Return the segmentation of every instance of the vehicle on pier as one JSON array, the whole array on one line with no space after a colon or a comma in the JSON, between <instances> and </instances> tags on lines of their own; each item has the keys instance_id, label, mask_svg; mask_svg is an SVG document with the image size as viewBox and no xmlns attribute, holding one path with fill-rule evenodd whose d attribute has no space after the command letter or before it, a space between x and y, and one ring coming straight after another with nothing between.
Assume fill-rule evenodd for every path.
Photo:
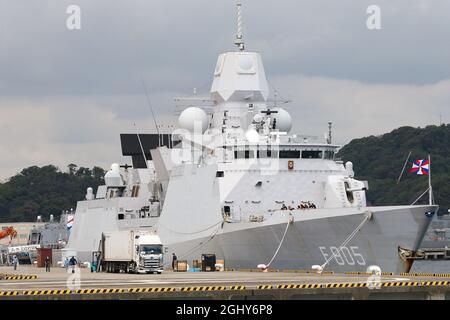
<instances>
[{"instance_id":1,"label":"vehicle on pier","mask_svg":"<svg viewBox=\"0 0 450 320\"><path fill-rule=\"evenodd\" d=\"M163 270L163 247L159 236L146 232L128 230L123 231L103 232L102 239L101 261L103 268L106 272L146 273L156 273L160 274Z\"/></svg>"}]
</instances>

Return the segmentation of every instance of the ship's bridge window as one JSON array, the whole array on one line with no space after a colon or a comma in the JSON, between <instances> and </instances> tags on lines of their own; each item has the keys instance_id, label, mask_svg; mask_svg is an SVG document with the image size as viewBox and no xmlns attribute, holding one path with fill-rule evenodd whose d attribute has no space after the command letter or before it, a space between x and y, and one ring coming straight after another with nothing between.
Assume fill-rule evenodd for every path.
<instances>
[{"instance_id":1,"label":"ship's bridge window","mask_svg":"<svg viewBox=\"0 0 450 320\"><path fill-rule=\"evenodd\" d=\"M300 158L300 151L298 150L280 150L279 154L279 158Z\"/></svg>"},{"instance_id":2,"label":"ship's bridge window","mask_svg":"<svg viewBox=\"0 0 450 320\"><path fill-rule=\"evenodd\" d=\"M302 158L305 159L321 159L323 154L323 151L321 150L303 150L302 153Z\"/></svg>"},{"instance_id":3,"label":"ship's bridge window","mask_svg":"<svg viewBox=\"0 0 450 320\"><path fill-rule=\"evenodd\" d=\"M276 158L277 156L277 151L269 148L267 149L262 148L257 150L257 158Z\"/></svg>"},{"instance_id":4,"label":"ship's bridge window","mask_svg":"<svg viewBox=\"0 0 450 320\"><path fill-rule=\"evenodd\" d=\"M335 155L334 151L330 150L326 150L324 153L324 159L328 159L332 160L334 159L334 155Z\"/></svg>"},{"instance_id":5,"label":"ship's bridge window","mask_svg":"<svg viewBox=\"0 0 450 320\"><path fill-rule=\"evenodd\" d=\"M241 159L245 158L246 159L250 158L254 158L254 151L252 150L235 150L234 153L236 159Z\"/></svg>"}]
</instances>

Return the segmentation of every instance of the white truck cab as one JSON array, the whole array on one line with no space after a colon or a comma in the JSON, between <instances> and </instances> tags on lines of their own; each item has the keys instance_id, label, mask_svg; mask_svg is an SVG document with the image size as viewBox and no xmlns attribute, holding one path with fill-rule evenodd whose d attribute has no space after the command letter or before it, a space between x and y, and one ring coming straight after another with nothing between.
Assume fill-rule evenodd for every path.
<instances>
[{"instance_id":1,"label":"white truck cab","mask_svg":"<svg viewBox=\"0 0 450 320\"><path fill-rule=\"evenodd\" d=\"M142 234L135 237L135 260L137 263L137 272L155 272L159 274L163 271L163 245L158 235L150 234Z\"/></svg>"}]
</instances>

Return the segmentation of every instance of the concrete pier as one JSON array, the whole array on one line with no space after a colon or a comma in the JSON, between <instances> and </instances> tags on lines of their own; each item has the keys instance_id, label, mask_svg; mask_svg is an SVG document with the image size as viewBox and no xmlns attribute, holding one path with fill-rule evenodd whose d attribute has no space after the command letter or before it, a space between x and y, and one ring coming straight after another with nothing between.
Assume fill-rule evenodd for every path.
<instances>
[{"instance_id":1,"label":"concrete pier","mask_svg":"<svg viewBox=\"0 0 450 320\"><path fill-rule=\"evenodd\" d=\"M446 300L450 299L450 274L431 275L427 274L406 274L396 275L386 274L376 279L366 274L317 274L302 272L261 272L239 271L217 272L174 272L168 271L160 275L130 274L92 273L86 269L78 269L74 274L62 268L53 268L50 273L40 268L21 266L15 271L8 267L0 268L0 299L62 299L66 300L103 299L171 299L256 300L265 299L274 300L297 299L329 299L352 300L391 299Z\"/></svg>"}]
</instances>

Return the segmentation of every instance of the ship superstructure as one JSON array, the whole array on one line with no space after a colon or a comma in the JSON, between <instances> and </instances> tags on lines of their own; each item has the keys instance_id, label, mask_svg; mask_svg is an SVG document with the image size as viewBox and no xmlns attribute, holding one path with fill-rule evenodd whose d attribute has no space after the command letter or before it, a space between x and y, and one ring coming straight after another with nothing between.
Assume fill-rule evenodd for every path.
<instances>
[{"instance_id":1,"label":"ship superstructure","mask_svg":"<svg viewBox=\"0 0 450 320\"><path fill-rule=\"evenodd\" d=\"M270 91L260 53L246 51L241 28L240 9L238 5L238 30L235 42L237 50L219 55L215 69L209 99L212 104L212 111L197 107L188 107L179 116L179 126L162 144L158 134L158 143L148 143L146 135L133 135L133 167L113 165L105 177L105 185L98 188L96 193L88 189L86 200L78 202L73 230L67 246L83 260L99 249L102 232L127 229L151 230L159 235L167 252L174 252L183 260L198 259L202 253L214 253L225 260L227 267L255 268L260 263L274 268L309 269L314 265L338 271L365 271L369 265L379 265L383 271L406 271L411 267L404 258L418 249L437 206L404 206L368 207L366 201L367 182L355 179L352 162L344 163L334 157L339 146L332 143L331 126L325 141L314 140L307 136L291 134L292 119L288 111L271 103L268 99ZM122 149L129 149L130 145L122 141Z\"/></svg>"}]
</instances>

